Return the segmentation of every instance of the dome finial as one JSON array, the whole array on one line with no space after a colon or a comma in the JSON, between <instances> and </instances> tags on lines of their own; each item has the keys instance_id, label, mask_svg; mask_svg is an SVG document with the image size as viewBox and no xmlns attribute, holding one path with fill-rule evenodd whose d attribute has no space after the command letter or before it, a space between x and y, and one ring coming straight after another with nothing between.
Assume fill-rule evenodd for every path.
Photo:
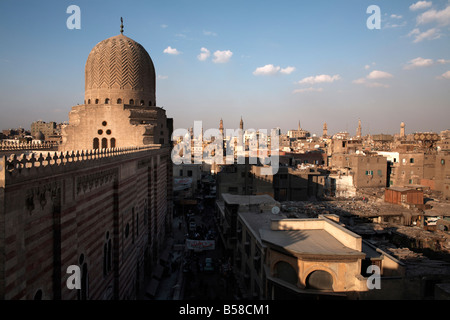
<instances>
[{"instance_id":1,"label":"dome finial","mask_svg":"<svg viewBox=\"0 0 450 320\"><path fill-rule=\"evenodd\" d=\"M121 34L123 34L123 30L124 26L123 23L123 19L121 16L121 31L120 29Z\"/></svg>"}]
</instances>

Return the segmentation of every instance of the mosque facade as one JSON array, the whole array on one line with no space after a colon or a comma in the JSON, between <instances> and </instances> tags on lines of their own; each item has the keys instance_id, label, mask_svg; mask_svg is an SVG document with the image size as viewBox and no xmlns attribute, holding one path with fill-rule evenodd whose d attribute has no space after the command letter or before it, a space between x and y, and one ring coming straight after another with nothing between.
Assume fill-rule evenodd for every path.
<instances>
[{"instance_id":1,"label":"mosque facade","mask_svg":"<svg viewBox=\"0 0 450 320\"><path fill-rule=\"evenodd\" d=\"M57 152L31 152L0 157L0 299L68 299L136 299L143 288L145 275L150 273L158 261L164 248L164 240L172 224L172 162L170 158L172 119L167 118L165 110L156 105L156 81L154 65L147 51L140 44L124 35L120 34L102 41L94 47L88 57L85 68L85 100L83 105L73 106L69 114L69 124L62 128L62 144ZM79 289L73 288L70 284L73 267L80 272Z\"/></svg>"}]
</instances>

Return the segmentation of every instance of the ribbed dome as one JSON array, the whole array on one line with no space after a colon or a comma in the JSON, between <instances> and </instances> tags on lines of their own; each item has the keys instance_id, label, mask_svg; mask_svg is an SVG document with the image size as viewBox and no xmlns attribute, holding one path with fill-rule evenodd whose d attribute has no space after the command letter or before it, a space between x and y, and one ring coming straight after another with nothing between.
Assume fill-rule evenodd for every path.
<instances>
[{"instance_id":1,"label":"ribbed dome","mask_svg":"<svg viewBox=\"0 0 450 320\"><path fill-rule=\"evenodd\" d=\"M129 104L151 106L156 105L155 86L155 71L153 63L148 53L140 44L121 34L100 42L93 48L88 57L85 68L85 104Z\"/></svg>"}]
</instances>

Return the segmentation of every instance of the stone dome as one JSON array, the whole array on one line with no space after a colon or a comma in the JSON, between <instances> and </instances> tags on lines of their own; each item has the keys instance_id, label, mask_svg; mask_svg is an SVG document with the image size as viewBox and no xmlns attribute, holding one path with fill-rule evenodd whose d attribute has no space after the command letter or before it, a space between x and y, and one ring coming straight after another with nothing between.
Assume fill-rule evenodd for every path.
<instances>
[{"instance_id":1,"label":"stone dome","mask_svg":"<svg viewBox=\"0 0 450 320\"><path fill-rule=\"evenodd\" d=\"M138 43L122 34L101 41L93 48L88 57L85 68L85 104L126 104L142 106L156 106L156 98L155 89L156 85L154 65L147 51Z\"/></svg>"}]
</instances>

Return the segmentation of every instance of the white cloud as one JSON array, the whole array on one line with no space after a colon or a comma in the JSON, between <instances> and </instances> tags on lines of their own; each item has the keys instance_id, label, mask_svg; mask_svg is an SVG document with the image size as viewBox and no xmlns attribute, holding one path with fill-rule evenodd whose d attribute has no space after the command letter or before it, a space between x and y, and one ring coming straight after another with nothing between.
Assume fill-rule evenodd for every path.
<instances>
[{"instance_id":1,"label":"white cloud","mask_svg":"<svg viewBox=\"0 0 450 320\"><path fill-rule=\"evenodd\" d=\"M371 66L369 65L365 65L364 69L365 68L367 70L371 68Z\"/></svg>"},{"instance_id":2,"label":"white cloud","mask_svg":"<svg viewBox=\"0 0 450 320\"><path fill-rule=\"evenodd\" d=\"M163 29L167 28L169 26L165 24L161 24L160 27Z\"/></svg>"},{"instance_id":3,"label":"white cloud","mask_svg":"<svg viewBox=\"0 0 450 320\"><path fill-rule=\"evenodd\" d=\"M280 73L284 74L288 74L286 75L290 74L296 70L296 68L291 66L289 66L280 70Z\"/></svg>"},{"instance_id":4,"label":"white cloud","mask_svg":"<svg viewBox=\"0 0 450 320\"><path fill-rule=\"evenodd\" d=\"M431 7L432 3L431 1L417 1L419 2L412 4L409 8L411 11L415 11L425 9Z\"/></svg>"},{"instance_id":5,"label":"white cloud","mask_svg":"<svg viewBox=\"0 0 450 320\"><path fill-rule=\"evenodd\" d=\"M255 75L273 75L279 72L281 68L278 66L274 66L273 64L269 64L262 67L258 67L253 73Z\"/></svg>"},{"instance_id":6,"label":"white cloud","mask_svg":"<svg viewBox=\"0 0 450 320\"><path fill-rule=\"evenodd\" d=\"M323 88L318 88L311 87L307 88L297 89L293 91L294 95L296 93L315 92L322 92L323 90Z\"/></svg>"},{"instance_id":7,"label":"white cloud","mask_svg":"<svg viewBox=\"0 0 450 320\"><path fill-rule=\"evenodd\" d=\"M440 35L439 30L440 29L432 28L426 31L422 32L418 28L414 28L408 35L409 37L414 36L415 38L413 42L418 43L424 40L432 40L437 39L441 37L441 33Z\"/></svg>"},{"instance_id":8,"label":"white cloud","mask_svg":"<svg viewBox=\"0 0 450 320\"><path fill-rule=\"evenodd\" d=\"M205 31L204 29L203 33L204 35L209 36L217 36L217 33L210 31Z\"/></svg>"},{"instance_id":9,"label":"white cloud","mask_svg":"<svg viewBox=\"0 0 450 320\"><path fill-rule=\"evenodd\" d=\"M341 79L340 75L336 75L332 76L328 75L316 75L318 76L313 76L305 78L300 81L299 80L299 84L311 84L311 85L319 83L331 83L333 82Z\"/></svg>"},{"instance_id":10,"label":"white cloud","mask_svg":"<svg viewBox=\"0 0 450 320\"><path fill-rule=\"evenodd\" d=\"M264 75L274 75L278 73L284 74L286 75L290 74L295 71L295 67L293 67L289 66L285 68L281 68L280 66L274 66L273 64L269 64L262 67L259 67L252 73L257 76Z\"/></svg>"},{"instance_id":11,"label":"white cloud","mask_svg":"<svg viewBox=\"0 0 450 320\"><path fill-rule=\"evenodd\" d=\"M354 80L353 83L356 84L363 84L367 83L366 79L364 78L359 78L361 79Z\"/></svg>"},{"instance_id":12,"label":"white cloud","mask_svg":"<svg viewBox=\"0 0 450 320\"><path fill-rule=\"evenodd\" d=\"M201 49L201 53L197 56L198 60L203 61L204 61L210 57L210 51L206 48L202 47Z\"/></svg>"},{"instance_id":13,"label":"white cloud","mask_svg":"<svg viewBox=\"0 0 450 320\"><path fill-rule=\"evenodd\" d=\"M178 54L182 53L175 48L171 48L173 47L169 46L162 52L172 55L180 55Z\"/></svg>"},{"instance_id":14,"label":"white cloud","mask_svg":"<svg viewBox=\"0 0 450 320\"><path fill-rule=\"evenodd\" d=\"M392 13L390 17L394 19L402 19L402 15L393 14Z\"/></svg>"},{"instance_id":15,"label":"white cloud","mask_svg":"<svg viewBox=\"0 0 450 320\"><path fill-rule=\"evenodd\" d=\"M383 79L392 78L393 76L392 74L382 71L377 70L373 70L367 77L367 79L372 80Z\"/></svg>"},{"instance_id":16,"label":"white cloud","mask_svg":"<svg viewBox=\"0 0 450 320\"><path fill-rule=\"evenodd\" d=\"M168 79L168 76L164 75L158 75L157 78L163 80Z\"/></svg>"},{"instance_id":17,"label":"white cloud","mask_svg":"<svg viewBox=\"0 0 450 320\"><path fill-rule=\"evenodd\" d=\"M450 25L450 5L448 5L444 10L438 11L434 9L429 10L421 14L417 17L417 23L418 25L425 24L433 22L435 22L442 26L445 26Z\"/></svg>"},{"instance_id":18,"label":"white cloud","mask_svg":"<svg viewBox=\"0 0 450 320\"><path fill-rule=\"evenodd\" d=\"M377 82L366 81L368 80L365 78L361 78L353 81L354 84L363 85L370 88L379 88L377 87L389 88L389 85Z\"/></svg>"},{"instance_id":19,"label":"white cloud","mask_svg":"<svg viewBox=\"0 0 450 320\"><path fill-rule=\"evenodd\" d=\"M428 67L433 65L434 63L435 62L431 59L425 59L421 57L419 57L409 61L407 65L403 68L407 70L413 69L419 67Z\"/></svg>"},{"instance_id":20,"label":"white cloud","mask_svg":"<svg viewBox=\"0 0 450 320\"><path fill-rule=\"evenodd\" d=\"M370 81L373 80L378 80L391 78L394 76L391 74L383 71L373 70L369 75L364 78L360 78L353 81L353 83L359 85L363 85L370 88L379 88L377 87L389 88L389 85L374 81Z\"/></svg>"},{"instance_id":21,"label":"white cloud","mask_svg":"<svg viewBox=\"0 0 450 320\"><path fill-rule=\"evenodd\" d=\"M439 59L435 61L432 59L426 59L419 57L409 61L407 65L405 65L404 70L408 70L420 67L428 67L439 64L449 64L450 60L443 59Z\"/></svg>"},{"instance_id":22,"label":"white cloud","mask_svg":"<svg viewBox=\"0 0 450 320\"><path fill-rule=\"evenodd\" d=\"M450 80L450 70L441 75L441 77L438 77L438 78Z\"/></svg>"},{"instance_id":23,"label":"white cloud","mask_svg":"<svg viewBox=\"0 0 450 320\"><path fill-rule=\"evenodd\" d=\"M219 50L213 53L214 56L213 61L215 63L228 63L231 58L233 54L230 50L223 51L219 51Z\"/></svg>"}]
</instances>

